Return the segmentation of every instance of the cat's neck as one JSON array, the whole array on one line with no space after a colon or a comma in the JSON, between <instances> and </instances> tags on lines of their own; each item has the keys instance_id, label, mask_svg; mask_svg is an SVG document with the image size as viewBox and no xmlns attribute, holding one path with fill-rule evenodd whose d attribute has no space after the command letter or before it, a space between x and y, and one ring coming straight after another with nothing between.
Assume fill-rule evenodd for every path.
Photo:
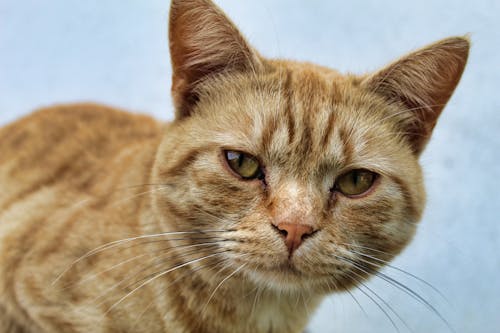
<instances>
[{"instance_id":1,"label":"cat's neck","mask_svg":"<svg viewBox=\"0 0 500 333\"><path fill-rule=\"evenodd\" d=\"M247 333L270 332L302 332L305 326L323 297L297 292L284 292L270 289L263 285L255 285L241 277L229 276L234 270L228 270L223 273L212 272L212 276L208 278L198 271L194 271L185 279L176 284L165 297L164 301L170 309L174 309L177 317L188 319L182 321L183 325L182 329L195 332L238 332ZM168 283L173 283L169 278Z\"/></svg>"}]
</instances>

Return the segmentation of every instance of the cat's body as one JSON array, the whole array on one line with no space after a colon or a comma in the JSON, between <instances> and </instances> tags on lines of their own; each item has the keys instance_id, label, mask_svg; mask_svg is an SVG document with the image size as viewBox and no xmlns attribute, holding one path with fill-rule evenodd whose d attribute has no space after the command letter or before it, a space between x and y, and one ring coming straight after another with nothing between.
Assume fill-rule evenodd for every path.
<instances>
[{"instance_id":1,"label":"cat's body","mask_svg":"<svg viewBox=\"0 0 500 333\"><path fill-rule=\"evenodd\" d=\"M52 332L62 323L69 320L64 318L65 314L75 318L73 306L61 301L51 291L56 272L71 263L73 257L114 239L116 235L130 236L140 229L138 215L142 198L132 200L125 205L112 206L111 202L116 200L113 192L115 188L129 184L147 183L155 149L161 137L161 127L151 119L132 115L95 105L75 105L42 110L0 130L2 146L1 174L2 192L0 204L2 214L0 228L2 253L1 258L1 291L3 307L8 307L24 325L34 326L33 332L43 331L35 314L25 310L34 295L45 304L53 304L38 315L56 320ZM117 196L130 196L133 191L117 191ZM106 176L106 167L113 166L113 177ZM120 224L110 223L108 215L120 220ZM66 297L79 297L70 295L72 290L66 290ZM91 332L91 325L84 331ZM66 248L63 253L60 246Z\"/></svg>"},{"instance_id":2,"label":"cat's body","mask_svg":"<svg viewBox=\"0 0 500 333\"><path fill-rule=\"evenodd\" d=\"M110 332L301 332L315 307L327 293L352 287L376 272L381 263L394 257L411 239L423 209L425 196L418 159L441 111L458 82L467 58L468 42L462 38L450 38L417 52L370 76L343 76L334 71L310 64L264 59L249 47L233 25L207 0L187 0L172 2L170 29L171 52L174 69L173 91L177 119L167 126L149 118L91 104L61 106L42 110L0 130L0 331L9 333ZM254 165L256 173L245 173ZM356 192L365 181L367 188ZM229 158L237 156L237 165Z\"/></svg>"}]
</instances>

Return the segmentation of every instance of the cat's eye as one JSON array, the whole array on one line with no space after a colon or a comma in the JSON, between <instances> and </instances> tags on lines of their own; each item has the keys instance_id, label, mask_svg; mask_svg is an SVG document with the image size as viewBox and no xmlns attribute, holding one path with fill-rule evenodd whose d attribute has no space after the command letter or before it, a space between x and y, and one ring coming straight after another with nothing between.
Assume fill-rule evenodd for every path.
<instances>
[{"instance_id":1,"label":"cat's eye","mask_svg":"<svg viewBox=\"0 0 500 333\"><path fill-rule=\"evenodd\" d=\"M373 185L377 177L377 174L368 170L364 169L354 169L340 176L337 180L334 188L338 191L347 196L356 196L361 195L368 191Z\"/></svg>"},{"instance_id":2,"label":"cat's eye","mask_svg":"<svg viewBox=\"0 0 500 333\"><path fill-rule=\"evenodd\" d=\"M249 154L237 151L226 150L224 151L225 157L230 168L236 173L244 179L261 179L263 176L262 168L258 160L253 156Z\"/></svg>"}]
</instances>

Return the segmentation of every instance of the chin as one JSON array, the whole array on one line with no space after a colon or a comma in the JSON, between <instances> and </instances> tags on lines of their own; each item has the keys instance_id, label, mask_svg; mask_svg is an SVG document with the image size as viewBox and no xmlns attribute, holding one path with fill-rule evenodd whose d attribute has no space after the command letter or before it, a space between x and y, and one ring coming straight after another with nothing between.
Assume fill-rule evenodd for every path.
<instances>
[{"instance_id":1,"label":"chin","mask_svg":"<svg viewBox=\"0 0 500 333\"><path fill-rule=\"evenodd\" d=\"M325 295L346 290L344 284L340 284L334 275L321 275L305 272L293 265L288 263L274 267L259 267L249 268L245 273L249 280L259 286L264 286L269 289L281 293L294 293L309 294L319 296Z\"/></svg>"}]
</instances>

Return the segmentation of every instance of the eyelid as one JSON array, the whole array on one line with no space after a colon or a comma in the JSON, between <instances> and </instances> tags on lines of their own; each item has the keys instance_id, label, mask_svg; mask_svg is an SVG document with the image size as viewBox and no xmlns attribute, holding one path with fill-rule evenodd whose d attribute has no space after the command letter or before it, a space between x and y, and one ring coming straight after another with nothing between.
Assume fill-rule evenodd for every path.
<instances>
[{"instance_id":1,"label":"eyelid","mask_svg":"<svg viewBox=\"0 0 500 333\"><path fill-rule=\"evenodd\" d=\"M231 151L239 153L241 153L252 156L255 160L256 159L259 164L262 168L263 169L265 169L265 165L262 160L259 156L258 153L256 153L252 151L245 150L245 148L224 147L223 147L221 149L222 157L224 157L225 159L224 153L227 151Z\"/></svg>"},{"instance_id":2,"label":"eyelid","mask_svg":"<svg viewBox=\"0 0 500 333\"><path fill-rule=\"evenodd\" d=\"M225 167L232 175L241 180L246 181L254 181L256 180L265 182L265 168L258 157L249 153L240 150L228 148L222 148L219 155L222 161L222 163ZM253 158L258 164L258 169L256 175L253 177L245 177L240 174L230 166L227 156L225 155L230 152L239 153Z\"/></svg>"},{"instance_id":3,"label":"eyelid","mask_svg":"<svg viewBox=\"0 0 500 333\"><path fill-rule=\"evenodd\" d=\"M364 168L352 168L339 174L335 179L334 185L331 190L332 193L336 193L341 195L344 197L351 199L358 199L366 197L373 193L377 187L378 187L382 177L380 173ZM374 178L369 188L365 191L361 193L351 195L343 193L338 187L338 180L353 171L367 171L373 174Z\"/></svg>"}]
</instances>

